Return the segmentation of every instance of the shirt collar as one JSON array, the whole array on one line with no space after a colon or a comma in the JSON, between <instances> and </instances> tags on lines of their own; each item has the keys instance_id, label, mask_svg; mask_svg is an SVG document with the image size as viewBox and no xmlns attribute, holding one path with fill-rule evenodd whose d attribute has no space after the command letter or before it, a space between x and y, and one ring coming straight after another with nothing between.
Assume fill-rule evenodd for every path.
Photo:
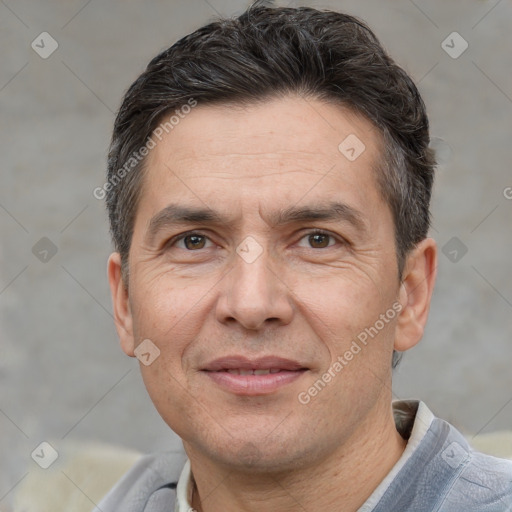
<instances>
[{"instance_id":1,"label":"shirt collar","mask_svg":"<svg viewBox=\"0 0 512 512\"><path fill-rule=\"evenodd\" d=\"M191 512L193 509L191 504L194 485L190 465L190 461L187 459L179 478L176 490L176 495L175 512Z\"/></svg>"},{"instance_id":2,"label":"shirt collar","mask_svg":"<svg viewBox=\"0 0 512 512\"><path fill-rule=\"evenodd\" d=\"M398 431L407 442L406 447L402 455L390 471L358 511L359 512L371 512L378 503L400 471L411 457L421 443L435 418L433 414L429 409L424 402L411 400L397 400L392 403L395 422Z\"/></svg>"}]
</instances>

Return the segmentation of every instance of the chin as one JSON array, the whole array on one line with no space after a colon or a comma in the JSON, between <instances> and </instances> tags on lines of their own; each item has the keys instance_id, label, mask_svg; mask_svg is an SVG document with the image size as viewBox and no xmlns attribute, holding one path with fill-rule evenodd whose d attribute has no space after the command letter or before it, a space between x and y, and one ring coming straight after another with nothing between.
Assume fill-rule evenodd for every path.
<instances>
[{"instance_id":1,"label":"chin","mask_svg":"<svg viewBox=\"0 0 512 512\"><path fill-rule=\"evenodd\" d=\"M321 453L321 446L312 439L310 446L305 446L297 434L297 430L289 426L283 433L289 437L271 435L274 427L256 432L248 429L240 429L238 438L233 437L222 430L222 439L217 438L213 435L196 441L189 444L212 460L231 469L252 474L260 473L264 474L285 472L310 465Z\"/></svg>"}]
</instances>

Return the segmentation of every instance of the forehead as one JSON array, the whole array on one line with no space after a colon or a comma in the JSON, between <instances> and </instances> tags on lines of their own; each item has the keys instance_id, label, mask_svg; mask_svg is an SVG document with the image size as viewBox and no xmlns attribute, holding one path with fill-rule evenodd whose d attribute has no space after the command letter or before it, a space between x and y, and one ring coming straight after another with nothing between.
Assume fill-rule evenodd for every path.
<instances>
[{"instance_id":1,"label":"forehead","mask_svg":"<svg viewBox=\"0 0 512 512\"><path fill-rule=\"evenodd\" d=\"M158 140L148 156L141 202L153 205L156 210L179 198L190 204L217 205L220 210L277 201L296 202L306 195L313 200L328 196L330 200L345 199L336 196L343 194L351 196L351 201L363 205L369 198L379 201L375 176L382 154L380 133L368 120L346 107L309 98L290 96L247 106L223 104L219 105L198 105ZM230 204L225 204L224 195L230 195Z\"/></svg>"}]
</instances>

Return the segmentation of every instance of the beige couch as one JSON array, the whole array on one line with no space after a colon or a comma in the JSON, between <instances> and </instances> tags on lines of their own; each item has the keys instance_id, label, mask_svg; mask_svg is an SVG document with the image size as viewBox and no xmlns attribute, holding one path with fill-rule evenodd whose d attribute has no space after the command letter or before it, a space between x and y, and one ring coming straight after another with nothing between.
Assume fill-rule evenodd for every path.
<instances>
[{"instance_id":1,"label":"beige couch","mask_svg":"<svg viewBox=\"0 0 512 512\"><path fill-rule=\"evenodd\" d=\"M57 460L47 469L40 468L34 461L30 460L29 474L14 491L13 512L90 512L108 491L136 461L141 454L124 448L94 443L75 444L49 441L59 454Z\"/></svg>"}]
</instances>

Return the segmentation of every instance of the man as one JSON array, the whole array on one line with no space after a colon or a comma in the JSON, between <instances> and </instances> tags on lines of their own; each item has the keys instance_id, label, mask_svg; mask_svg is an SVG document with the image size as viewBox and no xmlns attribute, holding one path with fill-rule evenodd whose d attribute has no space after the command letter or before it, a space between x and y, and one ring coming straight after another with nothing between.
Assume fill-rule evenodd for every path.
<instances>
[{"instance_id":1,"label":"man","mask_svg":"<svg viewBox=\"0 0 512 512\"><path fill-rule=\"evenodd\" d=\"M105 190L116 251L109 259L108 270L117 329L124 352L139 358L146 389L163 419L183 440L186 458L167 453L142 458L97 507L104 512L175 511L225 512L252 511L461 511L496 512L512 509L512 463L473 452L459 432L433 415L422 401L392 401L391 378L400 353L416 345L423 335L436 274L437 248L428 236L429 208L435 160L429 146L428 121L422 99L410 78L385 52L366 24L348 15L305 8L269 8L258 3L236 19L221 20L195 31L155 58L127 92L115 123Z\"/></svg>"}]
</instances>

